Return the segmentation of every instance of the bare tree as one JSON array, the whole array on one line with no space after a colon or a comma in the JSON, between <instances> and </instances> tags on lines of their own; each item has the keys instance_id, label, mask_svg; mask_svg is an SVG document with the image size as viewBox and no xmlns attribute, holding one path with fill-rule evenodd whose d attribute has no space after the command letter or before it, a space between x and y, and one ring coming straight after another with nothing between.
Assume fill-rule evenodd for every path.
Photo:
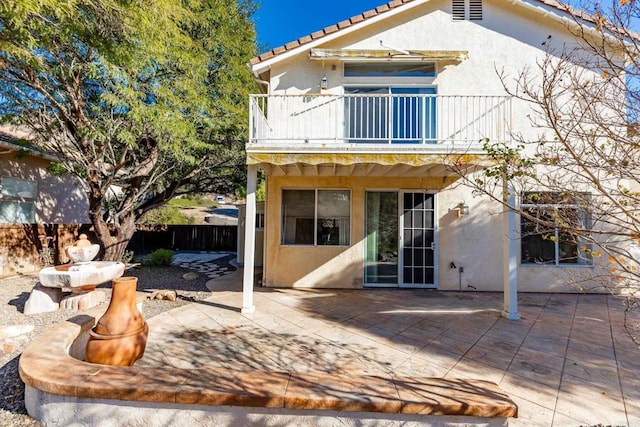
<instances>
[{"instance_id":1,"label":"bare tree","mask_svg":"<svg viewBox=\"0 0 640 427\"><path fill-rule=\"evenodd\" d=\"M559 44L550 36L540 42L544 54L535 67L522 69L516 76L497 69L506 91L518 101L527 103L531 109L530 122L539 132L537 138L514 134L512 142L484 141L485 151L494 164L484 171L464 177L464 182L479 192L504 204L503 186L506 181L519 196L517 206L508 206L521 216L520 231L522 262L548 264L594 264L594 268L581 269L566 280L582 290L604 289L625 299L627 313L640 306L640 93L640 37L630 30L640 13L638 2L621 0L605 9L598 3L584 4L581 12L566 6L564 10L573 18L566 26L577 42L571 45ZM639 329L627 315L627 328L635 335Z\"/></svg>"}]
</instances>

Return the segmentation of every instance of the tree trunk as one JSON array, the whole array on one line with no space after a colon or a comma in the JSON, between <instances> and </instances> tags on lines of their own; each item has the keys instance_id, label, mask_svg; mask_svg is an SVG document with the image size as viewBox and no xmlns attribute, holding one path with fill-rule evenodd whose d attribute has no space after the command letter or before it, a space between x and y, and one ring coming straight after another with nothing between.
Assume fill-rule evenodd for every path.
<instances>
[{"instance_id":1,"label":"tree trunk","mask_svg":"<svg viewBox=\"0 0 640 427\"><path fill-rule=\"evenodd\" d=\"M110 225L102 218L102 205L103 200L102 193L98 191L89 192L89 216L95 231L98 242L103 250L103 254L102 259L106 261L121 261L125 250L131 238L136 230L134 213L129 211L116 213L120 219L119 223L115 225Z\"/></svg>"},{"instance_id":2,"label":"tree trunk","mask_svg":"<svg viewBox=\"0 0 640 427\"><path fill-rule=\"evenodd\" d=\"M122 222L119 227L116 227L114 236L111 236L109 245L104 244L104 254L103 259L107 261L121 261L128 244L136 230L135 221L132 216L132 218Z\"/></svg>"}]
</instances>

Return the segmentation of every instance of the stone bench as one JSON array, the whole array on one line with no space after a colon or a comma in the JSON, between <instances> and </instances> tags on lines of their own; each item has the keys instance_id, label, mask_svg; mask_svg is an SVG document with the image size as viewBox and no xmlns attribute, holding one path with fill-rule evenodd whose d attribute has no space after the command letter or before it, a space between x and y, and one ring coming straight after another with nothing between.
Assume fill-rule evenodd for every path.
<instances>
[{"instance_id":1,"label":"stone bench","mask_svg":"<svg viewBox=\"0 0 640 427\"><path fill-rule=\"evenodd\" d=\"M186 416L217 425L247 425L265 423L267 419L282 424L297 423L306 416L313 425L322 425L328 418L357 419L360 425L375 425L379 420L438 425L444 421L464 422L468 425L480 422L484 425L507 425L509 417L517 417L517 406L496 384L481 380L429 378L403 378L391 376L351 376L320 373L303 373L193 369L106 366L87 363L82 360L89 331L101 313L80 315L58 325L34 341L25 349L20 360L20 375L26 385L25 400L28 413L33 417L52 425L75 423L118 425L143 421L145 425L164 424L169 420Z\"/></svg>"}]
</instances>

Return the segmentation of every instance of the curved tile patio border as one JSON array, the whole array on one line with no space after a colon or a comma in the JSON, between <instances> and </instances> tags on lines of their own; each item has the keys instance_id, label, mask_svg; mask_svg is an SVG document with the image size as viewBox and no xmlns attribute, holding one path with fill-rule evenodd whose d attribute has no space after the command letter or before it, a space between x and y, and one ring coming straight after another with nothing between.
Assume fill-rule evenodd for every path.
<instances>
[{"instance_id":1,"label":"curved tile patio border","mask_svg":"<svg viewBox=\"0 0 640 427\"><path fill-rule=\"evenodd\" d=\"M430 378L405 378L390 376L350 376L329 374L252 371L234 371L214 369L197 369L122 367L92 364L82 360L88 332L101 313L95 309L87 315L76 316L58 325L31 343L22 354L19 367L21 377L27 387L26 402L29 413L35 412L42 394L71 397L78 401L99 399L128 401L128 411L134 402L152 402L170 405L180 404L332 411L349 412L370 412L396 414L441 415L470 417L497 418L517 417L517 405L494 383L477 380ZM30 387L40 392L40 397L36 398Z\"/></svg>"}]
</instances>

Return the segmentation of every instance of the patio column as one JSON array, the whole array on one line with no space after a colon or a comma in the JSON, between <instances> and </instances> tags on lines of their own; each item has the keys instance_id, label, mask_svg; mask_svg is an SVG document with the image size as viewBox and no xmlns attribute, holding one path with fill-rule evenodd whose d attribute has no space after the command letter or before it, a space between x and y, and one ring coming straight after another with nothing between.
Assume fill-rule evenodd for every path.
<instances>
[{"instance_id":1,"label":"patio column","mask_svg":"<svg viewBox=\"0 0 640 427\"><path fill-rule=\"evenodd\" d=\"M518 268L517 261L517 247L518 243L517 236L517 216L515 210L516 198L515 191L505 178L503 182L503 199L506 204L504 207L503 218L503 266L504 308L502 312L503 317L512 320L517 320L521 318L518 312L517 281Z\"/></svg>"},{"instance_id":2,"label":"patio column","mask_svg":"<svg viewBox=\"0 0 640 427\"><path fill-rule=\"evenodd\" d=\"M244 256L243 287L243 293L241 313L252 313L256 310L253 301L254 271L255 259L255 238L256 216L256 200L257 178L257 165L248 165L247 176L246 203L245 233Z\"/></svg>"}]
</instances>

